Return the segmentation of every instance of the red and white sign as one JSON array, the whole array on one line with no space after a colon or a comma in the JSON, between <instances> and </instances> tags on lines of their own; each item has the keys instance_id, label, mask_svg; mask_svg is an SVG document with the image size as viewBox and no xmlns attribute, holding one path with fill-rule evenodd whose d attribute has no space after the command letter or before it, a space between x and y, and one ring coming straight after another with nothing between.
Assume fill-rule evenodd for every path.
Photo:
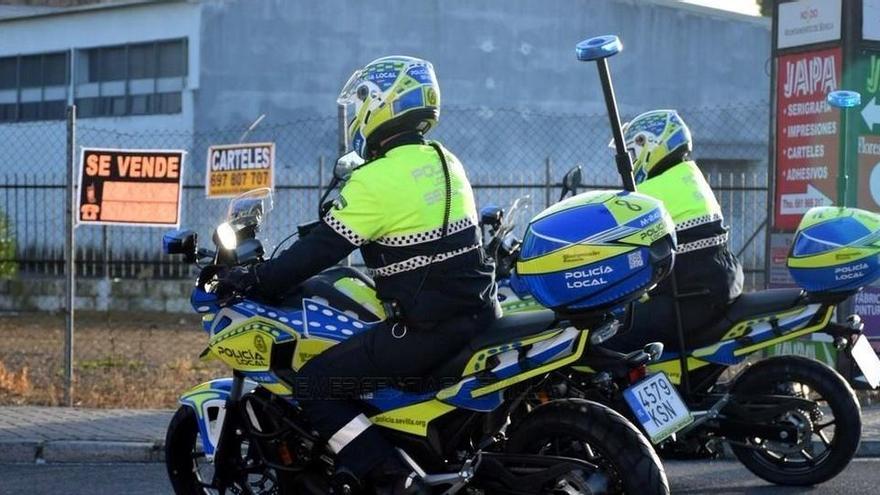
<instances>
[{"instance_id":1,"label":"red and white sign","mask_svg":"<svg viewBox=\"0 0 880 495\"><path fill-rule=\"evenodd\" d=\"M777 47L781 49L818 43L839 40L841 36L841 0L799 0L801 1L781 3L779 7L777 38Z\"/></svg>"},{"instance_id":2,"label":"red and white sign","mask_svg":"<svg viewBox=\"0 0 880 495\"><path fill-rule=\"evenodd\" d=\"M839 111L826 102L826 94L839 88L841 77L842 52L840 48L778 56L777 60L776 137L776 177L774 227L781 230L793 231L806 211L815 206L832 205L836 198L836 182L838 166L839 134Z\"/></svg>"}]
</instances>

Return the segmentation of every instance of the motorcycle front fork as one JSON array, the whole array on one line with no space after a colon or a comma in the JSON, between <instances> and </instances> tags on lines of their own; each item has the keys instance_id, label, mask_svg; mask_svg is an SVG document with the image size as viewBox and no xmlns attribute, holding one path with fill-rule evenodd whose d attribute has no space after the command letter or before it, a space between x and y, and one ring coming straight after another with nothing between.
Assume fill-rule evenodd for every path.
<instances>
[{"instance_id":1,"label":"motorcycle front fork","mask_svg":"<svg viewBox=\"0 0 880 495\"><path fill-rule=\"evenodd\" d=\"M240 469L239 463L240 451L240 438L244 433L241 422L239 404L242 397L245 377L235 370L229 395L225 407L225 417L217 444L214 460L215 468L212 483L216 488L233 486L236 475Z\"/></svg>"}]
</instances>

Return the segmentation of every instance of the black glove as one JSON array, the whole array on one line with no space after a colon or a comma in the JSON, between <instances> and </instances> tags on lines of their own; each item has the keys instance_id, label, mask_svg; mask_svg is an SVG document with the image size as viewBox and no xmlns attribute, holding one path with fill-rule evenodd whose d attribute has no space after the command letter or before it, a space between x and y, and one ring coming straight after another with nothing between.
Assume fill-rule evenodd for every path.
<instances>
[{"instance_id":1,"label":"black glove","mask_svg":"<svg viewBox=\"0 0 880 495\"><path fill-rule=\"evenodd\" d=\"M247 295L258 291L258 287L259 281L254 266L248 267L236 266L218 274L217 284L214 292L221 297L226 297L235 294Z\"/></svg>"}]
</instances>

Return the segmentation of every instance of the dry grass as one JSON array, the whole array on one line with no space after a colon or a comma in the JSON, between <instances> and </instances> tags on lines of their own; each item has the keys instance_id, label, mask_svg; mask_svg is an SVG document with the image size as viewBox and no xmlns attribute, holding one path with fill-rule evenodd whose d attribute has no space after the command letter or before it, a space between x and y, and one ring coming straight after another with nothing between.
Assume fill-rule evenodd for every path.
<instances>
[{"instance_id":1,"label":"dry grass","mask_svg":"<svg viewBox=\"0 0 880 495\"><path fill-rule=\"evenodd\" d=\"M154 408L173 407L179 394L193 385L229 373L220 363L202 363L197 357L207 344L207 335L200 329L198 317L134 313L77 313L75 343L75 377L74 400L76 405L86 407ZM64 316L38 313L34 314L0 315L0 405L20 404L57 405L63 401L64 365Z\"/></svg>"}]
</instances>

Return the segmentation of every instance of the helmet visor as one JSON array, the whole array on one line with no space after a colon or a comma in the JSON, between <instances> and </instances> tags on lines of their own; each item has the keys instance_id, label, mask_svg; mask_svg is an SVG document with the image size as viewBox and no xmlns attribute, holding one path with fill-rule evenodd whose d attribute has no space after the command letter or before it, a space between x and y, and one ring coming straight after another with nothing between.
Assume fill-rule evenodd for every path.
<instances>
[{"instance_id":1,"label":"helmet visor","mask_svg":"<svg viewBox=\"0 0 880 495\"><path fill-rule=\"evenodd\" d=\"M357 89L363 80L363 70L360 69L353 72L343 87L337 98L337 103L340 105L346 105L354 103L354 98L356 97Z\"/></svg>"}]
</instances>

